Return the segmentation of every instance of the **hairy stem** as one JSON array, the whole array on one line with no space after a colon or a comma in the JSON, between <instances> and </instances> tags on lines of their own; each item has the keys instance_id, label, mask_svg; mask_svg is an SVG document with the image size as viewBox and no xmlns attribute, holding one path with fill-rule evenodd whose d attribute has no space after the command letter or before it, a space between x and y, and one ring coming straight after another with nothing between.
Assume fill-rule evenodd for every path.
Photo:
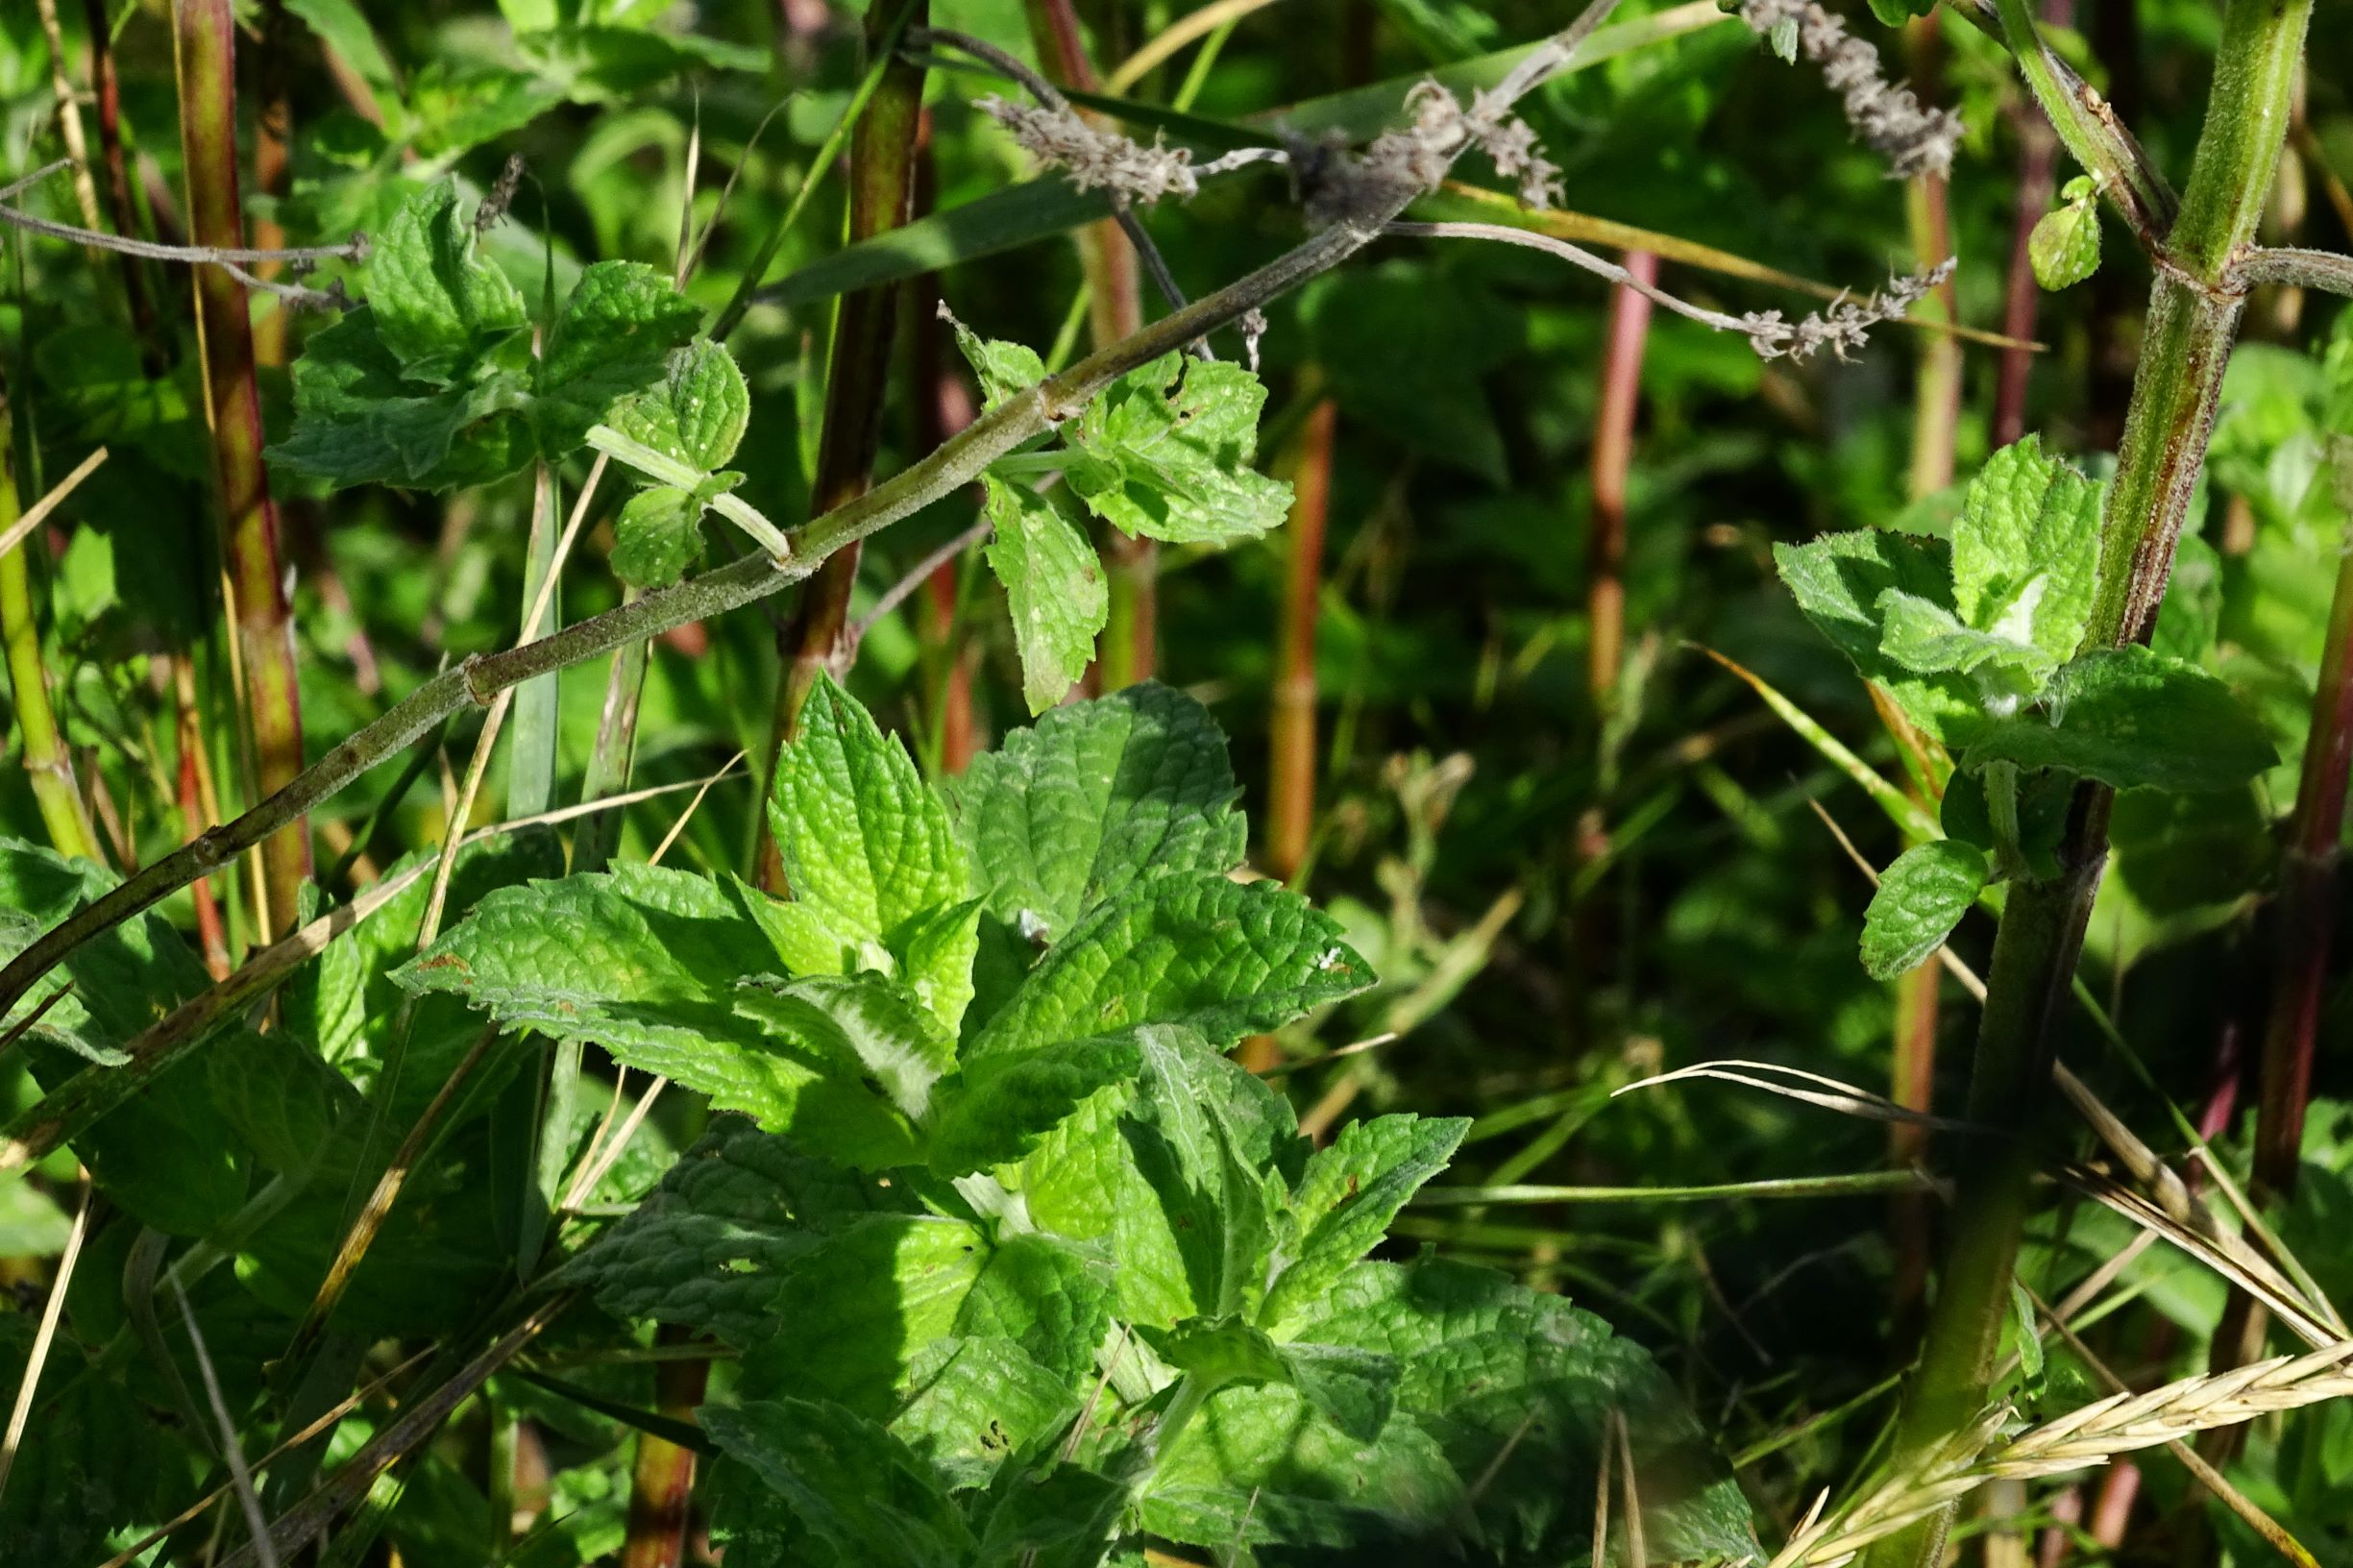
<instances>
[{"instance_id":1,"label":"hairy stem","mask_svg":"<svg viewBox=\"0 0 2353 1568\"><path fill-rule=\"evenodd\" d=\"M274 796L153 864L35 940L0 970L0 1017L79 944L133 917L299 818L468 705L484 705L506 687L759 600L805 579L826 556L936 502L977 479L990 463L1053 429L1129 372L1237 320L1349 259L1373 241L1415 192L1401 189L1354 219L1334 224L1247 275L1004 402L898 475L797 529L785 558L758 552L502 653L474 656L432 679L338 745ZM38 1159L89 1122L88 1103L105 1098L86 1069L0 1131L0 1171ZM1506 107L1570 63L1578 47L1612 8L1612 0L1595 0L1575 23L1526 58L1489 100ZM53 1101L78 1093L86 1109L63 1116ZM129 1071L113 1067L105 1076L121 1081Z\"/></svg>"},{"instance_id":2,"label":"hairy stem","mask_svg":"<svg viewBox=\"0 0 2353 1568\"><path fill-rule=\"evenodd\" d=\"M822 428L811 502L814 510L830 511L870 489L890 379L891 351L902 290L893 283L849 292L840 300L828 360ZM911 215L924 73L920 66L893 56L850 140L848 243L857 243L903 226ZM773 727L779 747L797 737L801 707L821 674L840 672L852 650L847 635L848 614L862 551L854 541L823 562L803 589L796 616L780 637L782 660ZM764 825L760 852L760 882L772 893L785 892L782 862ZM889 46L885 17L870 12L867 47L877 55ZM917 3L909 18L918 27L927 21L927 4Z\"/></svg>"},{"instance_id":3,"label":"hairy stem","mask_svg":"<svg viewBox=\"0 0 2353 1568\"><path fill-rule=\"evenodd\" d=\"M293 623L282 571L279 520L262 459L264 437L249 304L245 288L227 270L210 265L194 271L200 350L234 630L245 682L245 713L257 795L267 797L286 789L304 771L304 743ZM236 159L233 9L229 0L175 0L174 12L188 222L196 245L234 249L244 245ZM298 815L261 847L266 939L288 929L312 865L306 822Z\"/></svg>"},{"instance_id":4,"label":"hairy stem","mask_svg":"<svg viewBox=\"0 0 2353 1568\"><path fill-rule=\"evenodd\" d=\"M2284 139L2312 0L2231 0L2224 15L2212 97L2179 216L2164 238L2122 448L2103 513L2100 577L2085 647L2143 643L2152 630L2195 478L2202 464L2245 287L2235 266L2255 234ZM1970 1092L1971 1119L2036 1131L2047 1117L2056 1036L2105 855L2111 792L2088 783L2076 792L2057 878L2014 886L1999 927ZM1917 1463L1977 1417L1987 1395L2037 1157L2033 1141L1976 1139L1960 1151L1952 1239L1919 1364L1908 1384L1893 1463ZM1949 1507L1873 1547L1871 1568L1925 1568L1937 1559L1951 1520ZM2023 0L2001 0L2002 16L2021 58L2039 49Z\"/></svg>"}]
</instances>

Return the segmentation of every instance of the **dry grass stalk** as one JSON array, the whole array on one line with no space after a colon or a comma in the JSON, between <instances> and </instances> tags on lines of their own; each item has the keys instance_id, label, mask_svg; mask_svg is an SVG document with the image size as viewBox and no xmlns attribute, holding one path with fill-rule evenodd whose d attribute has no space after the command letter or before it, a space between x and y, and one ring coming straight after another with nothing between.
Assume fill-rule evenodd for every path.
<instances>
[{"instance_id":1,"label":"dry grass stalk","mask_svg":"<svg viewBox=\"0 0 2353 1568\"><path fill-rule=\"evenodd\" d=\"M2051 1476L2100 1464L2120 1454L2164 1445L2196 1433L2239 1424L2257 1417L2353 1395L2353 1376L2343 1365L2353 1355L2353 1340L2343 1340L2299 1357L2275 1358L2216 1376L2192 1376L2138 1395L2120 1394L2089 1405L2052 1422L2001 1437L2011 1412L1996 1408L1917 1465L1888 1477L1847 1507L1799 1531L1768 1568L1836 1568L1854 1559L1865 1547L1936 1512L1991 1481Z\"/></svg>"}]
</instances>

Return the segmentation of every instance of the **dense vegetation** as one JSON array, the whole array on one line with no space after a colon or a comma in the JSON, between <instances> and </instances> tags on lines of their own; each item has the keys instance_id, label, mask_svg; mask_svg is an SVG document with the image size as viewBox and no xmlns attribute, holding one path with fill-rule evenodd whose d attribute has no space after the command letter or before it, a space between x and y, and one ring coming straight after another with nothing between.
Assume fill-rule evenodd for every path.
<instances>
[{"instance_id":1,"label":"dense vegetation","mask_svg":"<svg viewBox=\"0 0 2353 1568\"><path fill-rule=\"evenodd\" d=\"M14 1565L412 1565L1769 1564L1779 1567L2353 1561L2353 1087L2339 873L2353 734L2353 40L2303 0L1600 0L1581 12L1531 0L12 0L0 18L0 635L8 684L0 842L0 1557Z\"/></svg>"}]
</instances>

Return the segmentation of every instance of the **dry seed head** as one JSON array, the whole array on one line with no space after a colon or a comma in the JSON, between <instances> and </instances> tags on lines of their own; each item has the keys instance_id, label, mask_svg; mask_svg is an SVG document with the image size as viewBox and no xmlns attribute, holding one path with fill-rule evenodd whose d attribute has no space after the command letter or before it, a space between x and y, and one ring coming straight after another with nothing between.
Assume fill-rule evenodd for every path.
<instances>
[{"instance_id":1,"label":"dry seed head","mask_svg":"<svg viewBox=\"0 0 2353 1568\"><path fill-rule=\"evenodd\" d=\"M1744 22L1761 36L1785 23L1795 23L1800 51L1822 69L1826 83L1842 94L1846 114L1857 136L1887 159L1894 177L1948 173L1964 126L1958 116L1948 110L1926 109L1907 86L1889 83L1882 74L1878 54L1870 43L1849 35L1842 20L1812 0L1744 0L1739 12Z\"/></svg>"},{"instance_id":2,"label":"dry seed head","mask_svg":"<svg viewBox=\"0 0 2353 1568\"><path fill-rule=\"evenodd\" d=\"M1746 313L1740 320L1741 329L1749 333L1759 356L1767 359L1787 356L1802 360L1826 347L1842 361L1865 344L1871 327L1902 318L1919 300L1950 277L1956 263L1951 257L1927 271L1892 279L1887 287L1860 300L1840 299L1822 311L1790 324L1778 309Z\"/></svg>"},{"instance_id":3,"label":"dry seed head","mask_svg":"<svg viewBox=\"0 0 2353 1568\"><path fill-rule=\"evenodd\" d=\"M1187 201L1197 193L1198 184L1188 148L1168 148L1161 137L1148 147L1114 132L1096 129L1069 108L1033 108L992 95L977 100L974 106L1000 123L1040 164L1063 171L1077 189L1107 188L1118 206L1152 205L1166 195Z\"/></svg>"},{"instance_id":4,"label":"dry seed head","mask_svg":"<svg viewBox=\"0 0 2353 1568\"><path fill-rule=\"evenodd\" d=\"M1862 1550L1991 1481L2030 1479L2088 1468L2122 1454L2181 1439L2201 1431L2240 1424L2260 1416L2353 1395L2353 1376L2344 1366L2353 1357L2353 1339L2295 1357L2277 1358L2215 1376L2192 1376L2141 1394L2120 1394L2088 1405L2051 1422L2000 1436L2010 1412L1991 1409L1917 1466L1890 1476L1837 1515L1812 1523L1792 1537L1769 1568L1836 1568L1854 1559Z\"/></svg>"}]
</instances>

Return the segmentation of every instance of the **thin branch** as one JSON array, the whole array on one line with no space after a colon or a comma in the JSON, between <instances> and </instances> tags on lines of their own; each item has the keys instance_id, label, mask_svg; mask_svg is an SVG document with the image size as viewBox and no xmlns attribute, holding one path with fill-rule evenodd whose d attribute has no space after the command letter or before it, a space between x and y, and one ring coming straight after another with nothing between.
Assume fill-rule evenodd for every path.
<instances>
[{"instance_id":1,"label":"thin branch","mask_svg":"<svg viewBox=\"0 0 2353 1568\"><path fill-rule=\"evenodd\" d=\"M851 641L853 648L881 620L895 610L942 566L957 558L973 546L985 540L993 530L993 523L985 516L929 553L880 596L852 628Z\"/></svg>"},{"instance_id":2,"label":"thin branch","mask_svg":"<svg viewBox=\"0 0 2353 1568\"><path fill-rule=\"evenodd\" d=\"M1827 310L1791 325L1776 310L1737 316L1691 305L1664 291L1622 266L1572 243L1523 229L1483 223L1394 221L1385 232L1403 237L1477 239L1538 250L1556 257L1636 292L1656 305L1714 330L1736 332L1748 337L1760 357L1790 356L1802 359L1825 346L1840 358L1861 344L1870 326L1899 319L1913 301L1950 273L1950 260L1927 272L1893 282L1887 289L1856 301L1843 298Z\"/></svg>"},{"instance_id":3,"label":"thin branch","mask_svg":"<svg viewBox=\"0 0 2353 1568\"><path fill-rule=\"evenodd\" d=\"M2312 248L2257 248L2243 255L2238 269L2241 278L2249 284L2277 283L2316 288L2341 296L2353 297L2353 257Z\"/></svg>"},{"instance_id":4,"label":"thin branch","mask_svg":"<svg viewBox=\"0 0 2353 1568\"><path fill-rule=\"evenodd\" d=\"M259 248L171 245L60 223L0 204L0 221L37 234L156 260L229 266L235 273L233 263L270 262L311 264L328 260L362 261L368 257L370 243L367 235L357 232L339 245L267 249ZM0 188L0 202L69 161L61 160L13 184ZM252 285L263 286L260 281L239 271L238 276Z\"/></svg>"},{"instance_id":5,"label":"thin branch","mask_svg":"<svg viewBox=\"0 0 2353 1568\"><path fill-rule=\"evenodd\" d=\"M501 690L642 639L759 600L807 578L825 558L975 481L991 463L1074 416L1122 376L1290 292L1363 250L1422 188L1387 188L1380 205L1347 215L1258 269L1002 403L901 473L796 530L787 560L757 552L501 654L475 655L426 683L256 807L155 862L37 938L0 969L0 1017L74 948L234 859L468 706L486 706ZM61 1137L60 1096L94 1098L87 1069L0 1130L0 1172L54 1149ZM1567 63L1579 42L1616 2L1596 0L1575 25L1534 55L1550 62L1542 72L1514 71L1510 82L1523 93ZM1493 118L1512 101L1499 91L1483 96L1478 113Z\"/></svg>"}]
</instances>

